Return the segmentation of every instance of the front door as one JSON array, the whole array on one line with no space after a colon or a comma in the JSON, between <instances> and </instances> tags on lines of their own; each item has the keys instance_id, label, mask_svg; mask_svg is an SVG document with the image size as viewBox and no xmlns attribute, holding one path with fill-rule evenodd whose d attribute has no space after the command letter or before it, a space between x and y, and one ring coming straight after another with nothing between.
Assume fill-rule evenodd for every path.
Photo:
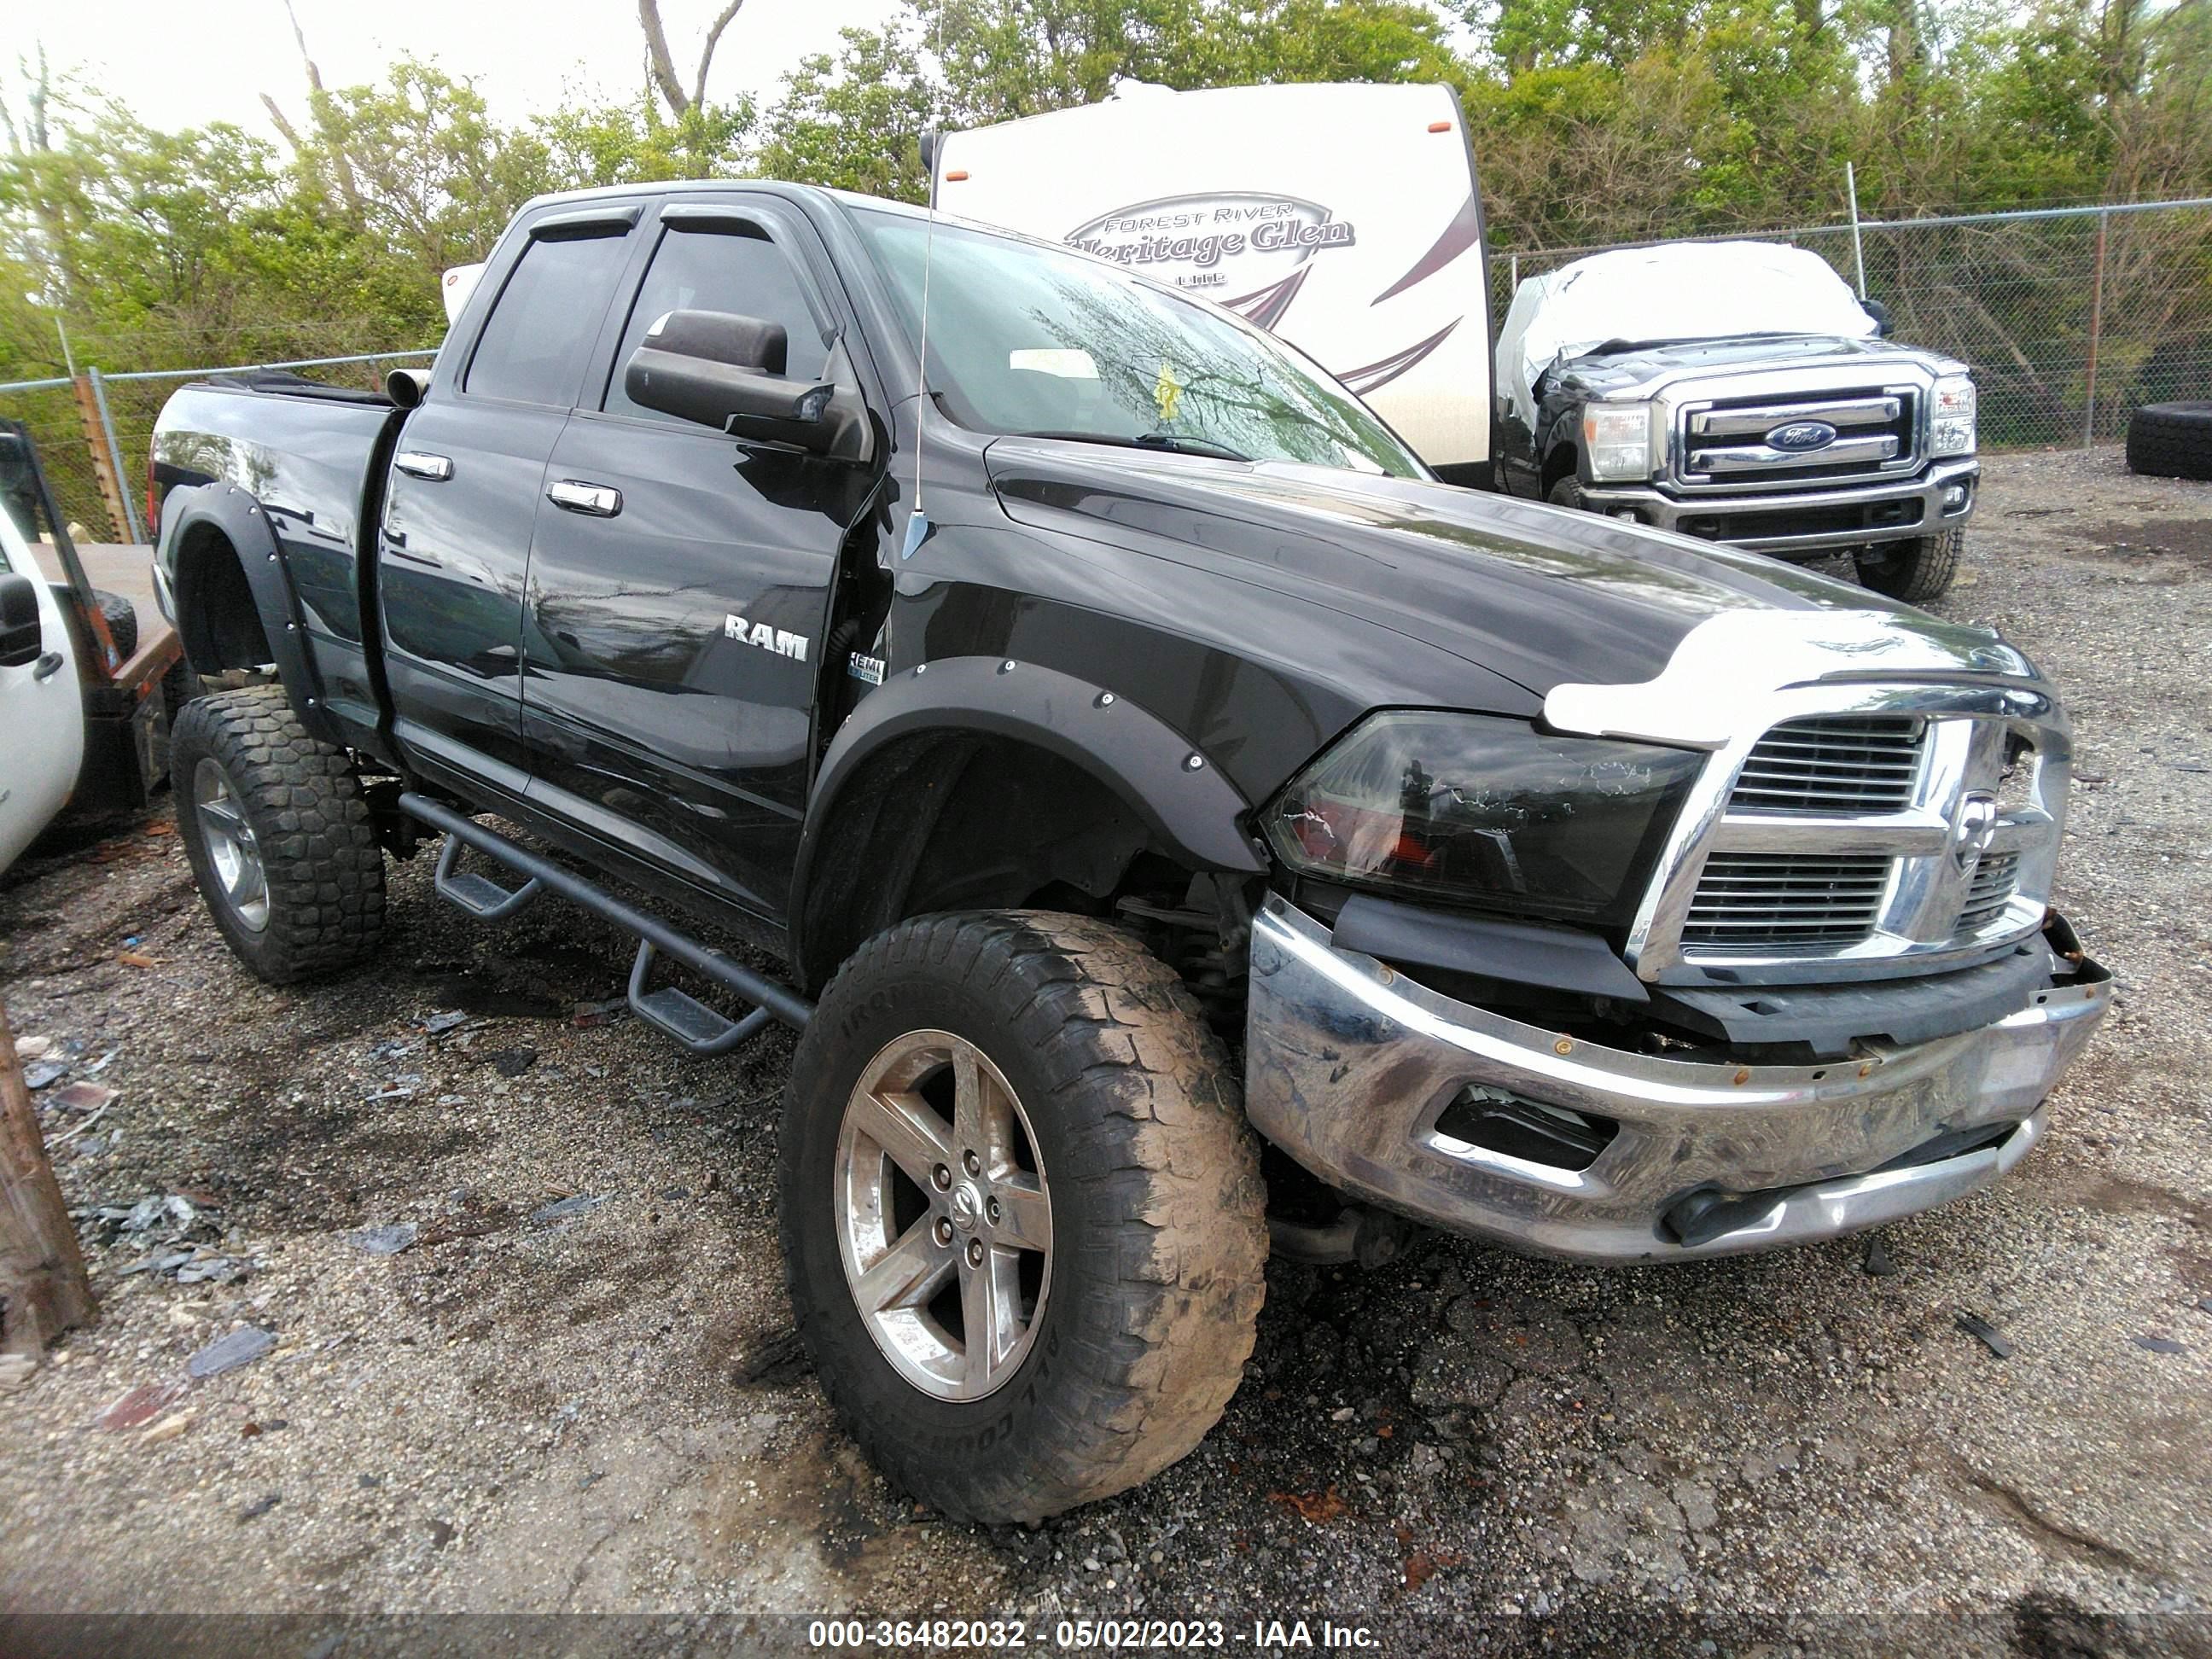
<instances>
[{"instance_id":1,"label":"front door","mask_svg":"<svg viewBox=\"0 0 2212 1659\"><path fill-rule=\"evenodd\" d=\"M525 727L533 771L532 800L768 918L780 918L805 808L813 709L834 571L857 497L852 467L728 436L631 404L623 387L623 367L652 323L674 309L729 312L783 324L792 376L816 376L828 356L833 314L805 268L803 222L769 202L692 197L668 204L646 228L655 249L597 396L587 395L555 446L532 544L526 599Z\"/></svg>"},{"instance_id":2,"label":"front door","mask_svg":"<svg viewBox=\"0 0 2212 1659\"><path fill-rule=\"evenodd\" d=\"M502 785L519 795L528 784L520 728L520 641L524 579L549 457L578 397L589 356L621 277L639 209L628 205L600 220L541 216L506 268L489 316L474 339L447 343L467 361L441 367L429 398L408 416L392 461L380 531L378 583L397 737L418 763Z\"/></svg>"}]
</instances>

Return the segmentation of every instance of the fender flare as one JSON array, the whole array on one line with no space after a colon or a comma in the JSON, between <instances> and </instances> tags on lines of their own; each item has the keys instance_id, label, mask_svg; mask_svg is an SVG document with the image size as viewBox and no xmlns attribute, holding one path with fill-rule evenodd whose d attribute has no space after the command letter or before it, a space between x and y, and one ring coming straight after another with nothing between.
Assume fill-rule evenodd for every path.
<instances>
[{"instance_id":1,"label":"fender flare","mask_svg":"<svg viewBox=\"0 0 2212 1659\"><path fill-rule=\"evenodd\" d=\"M939 659L897 674L865 697L831 742L820 769L799 842L788 913L795 927L804 914L815 862L839 813L841 793L871 757L902 738L923 732L981 732L1024 740L1079 767L1126 801L1166 849L1194 867L1257 875L1268 867L1243 823L1252 805L1187 738L1129 699L1054 669L1000 658L960 657Z\"/></svg>"},{"instance_id":2,"label":"fender flare","mask_svg":"<svg viewBox=\"0 0 2212 1659\"><path fill-rule=\"evenodd\" d=\"M188 578L182 556L195 532L206 526L222 536L234 550L282 682L295 713L313 736L337 744L345 741L326 709L322 683L308 648L305 624L281 545L264 509L250 493L221 481L176 489L163 501L161 547L155 562L168 568L178 612L177 622L188 649L201 632L192 616L194 586Z\"/></svg>"}]
</instances>

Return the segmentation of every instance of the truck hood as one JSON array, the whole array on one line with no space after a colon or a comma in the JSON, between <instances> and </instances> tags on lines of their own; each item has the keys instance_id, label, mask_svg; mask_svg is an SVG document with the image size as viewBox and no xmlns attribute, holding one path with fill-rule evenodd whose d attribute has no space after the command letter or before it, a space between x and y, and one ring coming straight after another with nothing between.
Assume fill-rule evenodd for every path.
<instances>
[{"instance_id":1,"label":"truck hood","mask_svg":"<svg viewBox=\"0 0 2212 1659\"><path fill-rule=\"evenodd\" d=\"M1941 372L1944 360L1883 339L1823 335L1765 335L1663 343L1616 351L1594 351L1561 360L1549 372L1556 385L1596 397L1624 394L1674 378L1711 373L1737 374L1766 368L1805 368L1834 363L1842 374L1856 374L1876 362L1911 363Z\"/></svg>"},{"instance_id":2,"label":"truck hood","mask_svg":"<svg viewBox=\"0 0 2212 1659\"><path fill-rule=\"evenodd\" d=\"M1559 684L1626 684L1656 678L1685 635L1705 619L1729 611L1832 610L1916 614L1864 590L1756 556L1576 512L1426 481L1393 479L1296 464L1248 464L1056 441L1000 438L988 447L991 483L1008 515L1026 526L1085 538L1268 589L1314 606L1318 627L1382 629L1489 672L1540 697Z\"/></svg>"}]
</instances>

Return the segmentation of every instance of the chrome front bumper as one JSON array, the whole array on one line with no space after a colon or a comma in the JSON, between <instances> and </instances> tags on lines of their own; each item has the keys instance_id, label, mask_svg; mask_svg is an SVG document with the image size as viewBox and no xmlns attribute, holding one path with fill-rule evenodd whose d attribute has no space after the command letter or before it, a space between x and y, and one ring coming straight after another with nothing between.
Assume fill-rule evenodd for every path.
<instances>
[{"instance_id":1,"label":"chrome front bumper","mask_svg":"<svg viewBox=\"0 0 2212 1659\"><path fill-rule=\"evenodd\" d=\"M1980 465L1971 457L1935 464L1918 479L1867 483L1826 490L1776 491L1754 495L1713 494L1686 499L1674 497L1649 485L1583 485L1583 504L1589 510L1612 515L1632 512L1640 524L1776 556L1814 555L1831 549L1865 546L1933 534L1966 523L1972 513ZM1749 515L1773 515L1815 520L1830 511L1918 501L1920 514L1899 525L1778 532L1768 528L1732 534L1728 526ZM1947 512L1942 499L1946 488L1963 483L1967 490L1965 503ZM1712 537L1685 527L1701 519L1720 520L1721 533Z\"/></svg>"},{"instance_id":2,"label":"chrome front bumper","mask_svg":"<svg viewBox=\"0 0 2212 1659\"><path fill-rule=\"evenodd\" d=\"M1655 1058L1590 1044L1442 997L1369 956L1334 947L1326 927L1272 895L1252 932L1246 1109L1255 1126L1283 1152L1330 1185L1441 1227L1567 1259L1618 1263L1714 1257L1831 1237L1915 1213L1990 1183L2017 1164L2044 1132L2044 1097L2106 1012L2107 975L2094 965L1990 1027L1855 1060L1806 1066L1734 1066ZM1468 1144L1439 1131L1437 1120L1470 1084L1616 1121L1620 1132L1585 1170L1564 1170ZM1727 1194L1735 1224L1693 1245L1679 1243L1662 1218L1687 1195ZM1948 1133L2009 1122L2019 1126L1996 1144L1933 1161L1885 1168Z\"/></svg>"}]
</instances>

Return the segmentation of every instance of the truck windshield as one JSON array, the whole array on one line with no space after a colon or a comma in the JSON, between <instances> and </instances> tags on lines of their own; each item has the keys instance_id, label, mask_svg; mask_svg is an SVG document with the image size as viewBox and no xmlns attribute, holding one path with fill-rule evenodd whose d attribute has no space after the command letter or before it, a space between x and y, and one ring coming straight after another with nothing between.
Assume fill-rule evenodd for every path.
<instances>
[{"instance_id":1,"label":"truck windshield","mask_svg":"<svg viewBox=\"0 0 2212 1659\"><path fill-rule=\"evenodd\" d=\"M1229 315L1193 303L1086 257L939 222L929 261L928 378L961 424L985 432L1061 437L1230 459L1297 462L1408 477L1426 476L1420 461L1352 393L1270 337ZM927 219L872 210L854 210L912 332L921 331Z\"/></svg>"}]
</instances>

